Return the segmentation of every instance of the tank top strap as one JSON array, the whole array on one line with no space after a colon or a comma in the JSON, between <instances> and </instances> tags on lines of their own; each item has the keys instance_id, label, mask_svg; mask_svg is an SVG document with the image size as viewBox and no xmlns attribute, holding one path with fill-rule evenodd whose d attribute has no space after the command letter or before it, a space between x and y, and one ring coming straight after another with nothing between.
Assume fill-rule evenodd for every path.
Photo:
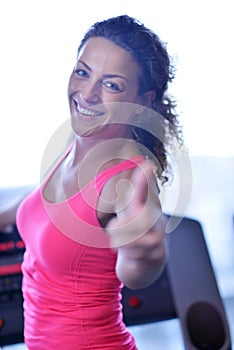
<instances>
[{"instance_id":1,"label":"tank top strap","mask_svg":"<svg viewBox=\"0 0 234 350\"><path fill-rule=\"evenodd\" d=\"M119 163L108 168L102 171L97 175L95 179L95 183L96 191L100 194L103 188L103 187L109 179L118 174L122 172L127 170L136 168L139 164L143 162L145 158L141 155L138 155L133 157L126 160L124 160Z\"/></svg>"}]
</instances>

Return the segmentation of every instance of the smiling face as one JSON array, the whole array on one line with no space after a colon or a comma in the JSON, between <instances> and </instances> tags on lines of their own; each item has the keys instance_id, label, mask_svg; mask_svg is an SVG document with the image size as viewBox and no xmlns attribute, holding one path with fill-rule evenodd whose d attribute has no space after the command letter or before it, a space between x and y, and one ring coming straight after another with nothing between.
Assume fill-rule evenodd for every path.
<instances>
[{"instance_id":1,"label":"smiling face","mask_svg":"<svg viewBox=\"0 0 234 350\"><path fill-rule=\"evenodd\" d=\"M73 129L76 133L81 134L84 127L86 128L94 126L99 126L113 121L110 116L110 106L118 102L124 102L136 104L144 104L143 97L138 95L139 85L139 79L140 69L138 65L128 52L105 38L100 37L96 38L90 38L85 44L81 50L75 66L70 78L68 88L68 96Z\"/></svg>"}]
</instances>

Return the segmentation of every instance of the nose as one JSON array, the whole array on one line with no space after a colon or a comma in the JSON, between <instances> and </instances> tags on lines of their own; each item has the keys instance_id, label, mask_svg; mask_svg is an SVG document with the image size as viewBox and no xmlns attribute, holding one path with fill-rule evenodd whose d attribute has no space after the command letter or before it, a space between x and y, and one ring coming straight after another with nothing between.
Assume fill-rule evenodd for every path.
<instances>
[{"instance_id":1,"label":"nose","mask_svg":"<svg viewBox=\"0 0 234 350\"><path fill-rule=\"evenodd\" d=\"M101 101L101 93L100 89L101 87L99 83L100 82L90 82L86 84L83 87L81 93L81 98L87 103L100 103Z\"/></svg>"}]
</instances>

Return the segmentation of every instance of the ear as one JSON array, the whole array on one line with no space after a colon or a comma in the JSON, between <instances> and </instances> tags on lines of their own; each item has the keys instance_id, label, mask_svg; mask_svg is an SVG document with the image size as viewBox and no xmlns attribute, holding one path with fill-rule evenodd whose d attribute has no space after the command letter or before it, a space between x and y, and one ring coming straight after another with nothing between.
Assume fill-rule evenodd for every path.
<instances>
[{"instance_id":1,"label":"ear","mask_svg":"<svg viewBox=\"0 0 234 350\"><path fill-rule=\"evenodd\" d=\"M156 97L156 91L154 90L149 90L143 94L144 105L148 107L150 107L153 100L154 101Z\"/></svg>"}]
</instances>

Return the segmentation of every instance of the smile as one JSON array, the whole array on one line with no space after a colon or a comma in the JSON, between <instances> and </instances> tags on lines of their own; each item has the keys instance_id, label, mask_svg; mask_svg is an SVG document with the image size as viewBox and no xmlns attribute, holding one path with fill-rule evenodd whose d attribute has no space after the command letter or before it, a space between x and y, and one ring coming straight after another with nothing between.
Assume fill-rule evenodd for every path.
<instances>
[{"instance_id":1,"label":"smile","mask_svg":"<svg viewBox=\"0 0 234 350\"><path fill-rule=\"evenodd\" d=\"M77 111L83 115L88 116L94 117L96 116L100 116L104 114L103 112L91 110L80 106L81 105L77 104Z\"/></svg>"}]
</instances>

